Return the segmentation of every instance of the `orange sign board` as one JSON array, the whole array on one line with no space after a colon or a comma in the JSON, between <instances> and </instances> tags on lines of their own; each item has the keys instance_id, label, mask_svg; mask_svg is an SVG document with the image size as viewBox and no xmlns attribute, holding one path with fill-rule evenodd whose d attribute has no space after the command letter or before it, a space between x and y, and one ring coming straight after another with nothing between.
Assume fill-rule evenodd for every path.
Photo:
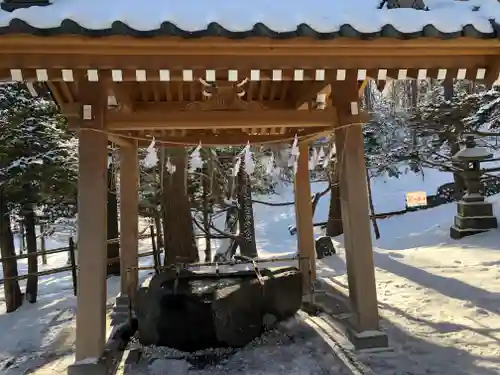
<instances>
[{"instance_id":1,"label":"orange sign board","mask_svg":"<svg viewBox=\"0 0 500 375\"><path fill-rule=\"evenodd\" d=\"M425 191L418 191L414 192L408 192L406 195L406 203L407 207L415 207L426 206L427 204L427 196Z\"/></svg>"}]
</instances>

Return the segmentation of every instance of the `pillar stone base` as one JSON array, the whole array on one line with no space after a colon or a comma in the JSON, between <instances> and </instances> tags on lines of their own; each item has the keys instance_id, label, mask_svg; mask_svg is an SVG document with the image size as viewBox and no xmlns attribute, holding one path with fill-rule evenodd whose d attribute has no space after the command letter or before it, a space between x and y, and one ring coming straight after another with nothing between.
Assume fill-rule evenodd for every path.
<instances>
[{"instance_id":1,"label":"pillar stone base","mask_svg":"<svg viewBox=\"0 0 500 375\"><path fill-rule=\"evenodd\" d=\"M333 317L337 325L338 329L354 347L357 350L372 350L376 349L385 350L389 349L389 341L386 333L378 329L369 330L360 332L355 329L356 313L353 311L347 291L335 284L329 283L324 278L319 278L316 283L317 290L314 300L314 304L319 310Z\"/></svg>"},{"instance_id":2,"label":"pillar stone base","mask_svg":"<svg viewBox=\"0 0 500 375\"><path fill-rule=\"evenodd\" d=\"M450 237L453 239L460 239L464 237L484 232L498 227L497 219L493 214L492 204L488 202L480 201L471 202L462 200L457 203L457 214L454 218L454 225L451 226L450 231Z\"/></svg>"},{"instance_id":3,"label":"pillar stone base","mask_svg":"<svg viewBox=\"0 0 500 375\"><path fill-rule=\"evenodd\" d=\"M489 229L480 230L474 229L461 229L455 226L451 226L450 229L450 237L453 239L458 240L463 238L469 236L489 231Z\"/></svg>"},{"instance_id":4,"label":"pillar stone base","mask_svg":"<svg viewBox=\"0 0 500 375\"><path fill-rule=\"evenodd\" d=\"M354 346L356 350L377 349L387 349L389 345L388 338L387 334L382 331L370 331L358 332L348 327L346 330L346 334L348 339Z\"/></svg>"},{"instance_id":5,"label":"pillar stone base","mask_svg":"<svg viewBox=\"0 0 500 375\"><path fill-rule=\"evenodd\" d=\"M108 369L104 361L99 361L94 363L75 363L69 366L67 370L67 375L108 375Z\"/></svg>"},{"instance_id":6,"label":"pillar stone base","mask_svg":"<svg viewBox=\"0 0 500 375\"><path fill-rule=\"evenodd\" d=\"M128 320L129 312L129 300L130 300L129 296L124 294L119 294L116 298L112 311L110 315L111 319L111 325L118 325L124 323Z\"/></svg>"}]
</instances>

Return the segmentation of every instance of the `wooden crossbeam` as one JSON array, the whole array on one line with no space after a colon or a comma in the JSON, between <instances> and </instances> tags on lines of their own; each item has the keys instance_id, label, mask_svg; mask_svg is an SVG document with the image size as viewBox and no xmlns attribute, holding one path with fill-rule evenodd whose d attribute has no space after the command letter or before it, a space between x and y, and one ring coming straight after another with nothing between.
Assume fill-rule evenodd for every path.
<instances>
[{"instance_id":1,"label":"wooden crossbeam","mask_svg":"<svg viewBox=\"0 0 500 375\"><path fill-rule=\"evenodd\" d=\"M158 131L132 132L125 132L130 139L134 139L134 134L138 134L139 139L137 140L140 147L145 147L149 145L153 136L155 137L157 147L163 146L196 145L201 142L205 146L239 145L243 145L249 142L253 144L278 143L292 141L296 134L302 139L312 139L327 132L331 132L331 128L323 126L321 127L314 127L298 130L282 132L275 134L250 134L242 132L232 131L225 131L222 129L217 133L210 134L205 131L199 130L192 130L183 135L166 135Z\"/></svg>"},{"instance_id":2,"label":"wooden crossbeam","mask_svg":"<svg viewBox=\"0 0 500 375\"><path fill-rule=\"evenodd\" d=\"M111 112L107 113L107 129L115 131L154 129L211 129L215 128L226 129L275 127L283 127L304 128L322 126L332 126L332 122L335 117L335 109L331 109L308 111L285 110L239 111L184 111L138 110L131 113Z\"/></svg>"}]
</instances>

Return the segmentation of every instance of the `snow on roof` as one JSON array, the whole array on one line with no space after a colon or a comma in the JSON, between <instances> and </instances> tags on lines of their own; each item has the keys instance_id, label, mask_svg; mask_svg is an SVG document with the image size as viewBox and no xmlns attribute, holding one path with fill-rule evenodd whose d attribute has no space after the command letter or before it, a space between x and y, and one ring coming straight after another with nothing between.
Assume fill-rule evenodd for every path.
<instances>
[{"instance_id":1,"label":"snow on roof","mask_svg":"<svg viewBox=\"0 0 500 375\"><path fill-rule=\"evenodd\" d=\"M185 0L181 1L167 0L52 0L52 4L44 7L35 6L10 12L0 11L0 33L28 33L45 35L66 34L109 35L113 34L136 35L174 35L189 36L222 35L234 33L251 33L243 36L271 36L282 33L292 36L316 36L321 33L323 37L347 36L358 37L368 33L374 36L417 37L421 36L450 37L468 36L479 37L500 37L500 29L493 20L500 20L500 4L495 0L471 0L467 1L445 0L425 0L428 11L407 8L391 9L378 9L382 0Z\"/></svg>"}]
</instances>

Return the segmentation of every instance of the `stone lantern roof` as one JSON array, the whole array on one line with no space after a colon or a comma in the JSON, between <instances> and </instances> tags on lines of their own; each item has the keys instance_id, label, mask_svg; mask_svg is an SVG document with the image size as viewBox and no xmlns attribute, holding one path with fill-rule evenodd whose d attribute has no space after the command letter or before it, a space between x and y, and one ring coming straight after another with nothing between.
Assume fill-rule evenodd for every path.
<instances>
[{"instance_id":1,"label":"stone lantern roof","mask_svg":"<svg viewBox=\"0 0 500 375\"><path fill-rule=\"evenodd\" d=\"M483 161L492 158L494 155L485 148L481 147L477 147L473 136L467 136L465 144L466 147L462 149L458 152L451 158L454 160L467 162L474 161Z\"/></svg>"}]
</instances>

